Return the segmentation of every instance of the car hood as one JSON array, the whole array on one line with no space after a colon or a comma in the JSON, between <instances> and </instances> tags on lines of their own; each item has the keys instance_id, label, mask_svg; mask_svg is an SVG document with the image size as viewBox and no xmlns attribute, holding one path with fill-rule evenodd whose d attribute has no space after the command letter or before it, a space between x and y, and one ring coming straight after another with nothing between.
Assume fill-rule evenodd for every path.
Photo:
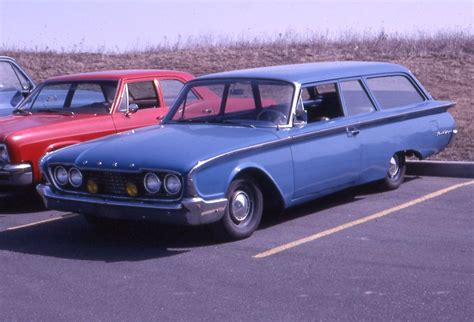
<instances>
[{"instance_id":1,"label":"car hood","mask_svg":"<svg viewBox=\"0 0 474 322\"><path fill-rule=\"evenodd\" d=\"M0 142L3 142L8 136L16 134L21 134L25 130L29 131L36 128L41 127L46 127L52 124L72 121L84 118L90 117L90 115L84 114L77 114L73 116L68 115L64 114L45 114L23 115L17 115L11 114L11 115L0 117Z\"/></svg>"},{"instance_id":2,"label":"car hood","mask_svg":"<svg viewBox=\"0 0 474 322\"><path fill-rule=\"evenodd\" d=\"M78 167L87 168L117 170L160 169L177 171L181 173L187 173L198 162L237 149L278 139L274 129L251 128L222 125L178 124L167 124L139 129L68 147L54 152L46 156L44 160L50 163L75 163Z\"/></svg>"}]
</instances>

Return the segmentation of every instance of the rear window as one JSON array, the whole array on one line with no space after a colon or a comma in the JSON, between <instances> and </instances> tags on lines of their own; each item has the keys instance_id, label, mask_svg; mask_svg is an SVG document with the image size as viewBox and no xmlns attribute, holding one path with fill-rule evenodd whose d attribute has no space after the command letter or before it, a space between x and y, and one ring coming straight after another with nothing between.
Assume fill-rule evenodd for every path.
<instances>
[{"instance_id":1,"label":"rear window","mask_svg":"<svg viewBox=\"0 0 474 322\"><path fill-rule=\"evenodd\" d=\"M424 101L424 99L407 77L398 75L396 76L387 76L371 78L367 79L367 85L382 109L389 109L418 103Z\"/></svg>"}]
</instances>

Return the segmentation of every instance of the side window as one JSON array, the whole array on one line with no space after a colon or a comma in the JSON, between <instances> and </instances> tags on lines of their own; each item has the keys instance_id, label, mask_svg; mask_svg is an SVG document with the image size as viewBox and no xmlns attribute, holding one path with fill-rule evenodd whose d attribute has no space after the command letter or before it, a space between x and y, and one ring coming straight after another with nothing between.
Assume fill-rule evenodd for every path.
<instances>
[{"instance_id":1,"label":"side window","mask_svg":"<svg viewBox=\"0 0 474 322\"><path fill-rule=\"evenodd\" d=\"M0 62L0 91L9 91L16 90L18 91L22 90L22 86L11 64L7 62Z\"/></svg>"},{"instance_id":2,"label":"side window","mask_svg":"<svg viewBox=\"0 0 474 322\"><path fill-rule=\"evenodd\" d=\"M417 103L424 101L424 99L410 81L404 76L387 76L371 78L367 79L367 82L369 89L373 94L378 103L382 109L387 109L404 106Z\"/></svg>"},{"instance_id":3,"label":"side window","mask_svg":"<svg viewBox=\"0 0 474 322\"><path fill-rule=\"evenodd\" d=\"M169 79L167 80L161 80L159 81L163 96L166 106L171 106L175 101L180 91L184 85L183 82L176 80Z\"/></svg>"},{"instance_id":4,"label":"side window","mask_svg":"<svg viewBox=\"0 0 474 322\"><path fill-rule=\"evenodd\" d=\"M145 81L143 82L136 82L128 83L127 88L128 86L129 104L137 104L140 109L152 108L159 107L159 103L155 87L153 81Z\"/></svg>"},{"instance_id":5,"label":"side window","mask_svg":"<svg viewBox=\"0 0 474 322\"><path fill-rule=\"evenodd\" d=\"M344 115L341 103L339 99L336 83L327 83L303 88L303 106L307 113L307 122L309 123L321 121L326 121L335 118L340 117Z\"/></svg>"},{"instance_id":6,"label":"side window","mask_svg":"<svg viewBox=\"0 0 474 322\"><path fill-rule=\"evenodd\" d=\"M347 110L348 115L356 115L368 113L375 111L375 108L367 94L361 84L360 80L354 80L352 81L345 81L340 83L341 91L341 96L343 97Z\"/></svg>"}]
</instances>

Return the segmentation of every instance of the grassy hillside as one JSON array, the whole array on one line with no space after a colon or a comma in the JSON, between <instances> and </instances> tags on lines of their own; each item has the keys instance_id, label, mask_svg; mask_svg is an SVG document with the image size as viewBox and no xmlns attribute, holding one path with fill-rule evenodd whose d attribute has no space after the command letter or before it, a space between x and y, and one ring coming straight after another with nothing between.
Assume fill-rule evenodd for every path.
<instances>
[{"instance_id":1,"label":"grassy hillside","mask_svg":"<svg viewBox=\"0 0 474 322\"><path fill-rule=\"evenodd\" d=\"M451 112L457 121L459 133L455 144L433 158L448 160L474 160L474 112L472 106L472 82L474 74L474 35L463 33L439 34L435 36L422 35L411 38L392 36L382 33L376 36L346 35L336 40L330 40L324 37L314 37L292 40L285 36L269 41L256 40L236 42L221 42L216 44L206 39L183 45L178 44L164 47L154 47L123 53L94 53L14 50L0 50L0 54L15 57L38 82L52 76L70 73L112 69L149 68L176 69L188 71L196 75L220 71L261 66L321 61L351 60L385 61L403 64L412 70L435 98L456 101L457 105Z\"/></svg>"}]
</instances>

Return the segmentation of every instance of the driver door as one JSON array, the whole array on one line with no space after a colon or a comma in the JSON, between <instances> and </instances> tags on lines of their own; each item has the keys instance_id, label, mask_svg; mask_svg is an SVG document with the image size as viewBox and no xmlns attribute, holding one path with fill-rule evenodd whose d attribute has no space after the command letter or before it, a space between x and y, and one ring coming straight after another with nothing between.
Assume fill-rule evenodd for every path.
<instances>
[{"instance_id":1,"label":"driver door","mask_svg":"<svg viewBox=\"0 0 474 322\"><path fill-rule=\"evenodd\" d=\"M291 128L292 143L291 147L292 151L294 168L294 200L315 196L347 186L357 181L360 162L360 155L359 142L355 134L348 132L349 121L345 115L342 102L340 97L338 83L317 84L309 88L303 88L303 94L306 90L314 95L303 96L300 101L307 114L307 123L300 127Z\"/></svg>"}]
</instances>

